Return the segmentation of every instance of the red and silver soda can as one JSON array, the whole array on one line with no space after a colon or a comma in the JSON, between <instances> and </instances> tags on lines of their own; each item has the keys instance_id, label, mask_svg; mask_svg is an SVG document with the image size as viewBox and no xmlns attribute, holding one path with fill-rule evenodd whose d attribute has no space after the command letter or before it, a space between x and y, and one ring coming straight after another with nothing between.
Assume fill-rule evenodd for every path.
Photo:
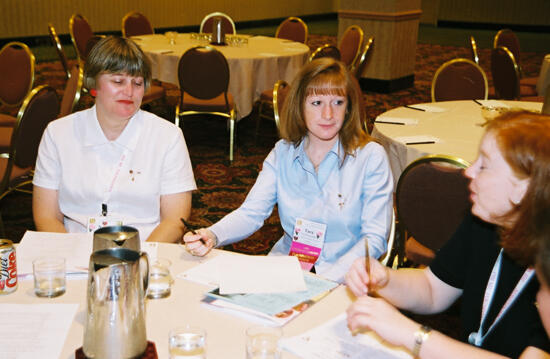
<instances>
[{"instance_id":1,"label":"red and silver soda can","mask_svg":"<svg viewBox=\"0 0 550 359\"><path fill-rule=\"evenodd\" d=\"M8 294L14 292L17 288L18 281L17 278L16 251L11 240L4 239L0 239L0 294Z\"/></svg>"}]
</instances>

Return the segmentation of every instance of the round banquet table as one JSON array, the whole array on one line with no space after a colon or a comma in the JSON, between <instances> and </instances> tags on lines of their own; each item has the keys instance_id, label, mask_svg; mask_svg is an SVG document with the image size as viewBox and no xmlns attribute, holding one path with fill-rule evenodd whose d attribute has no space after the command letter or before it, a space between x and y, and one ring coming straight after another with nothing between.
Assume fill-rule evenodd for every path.
<instances>
[{"instance_id":1,"label":"round banquet table","mask_svg":"<svg viewBox=\"0 0 550 359\"><path fill-rule=\"evenodd\" d=\"M479 143L484 130L480 125L484 122L481 112L481 106L472 100L456 101L436 102L416 105L411 106L427 110L421 111L405 107L399 107L388 111L378 116L375 122L372 134L386 149L394 178L395 185L400 175L409 163L420 157L431 154L438 154L449 155L461 158L471 163L476 159ZM478 102L492 105L536 111L540 112L543 103L537 102L487 100ZM416 141L420 142L433 140L437 143L421 144L405 144ZM385 123L381 121L403 123L403 125L392 123Z\"/></svg>"},{"instance_id":2,"label":"round banquet table","mask_svg":"<svg viewBox=\"0 0 550 359\"><path fill-rule=\"evenodd\" d=\"M252 112L254 101L258 99L262 91L273 87L276 81L283 80L290 82L309 56L309 48L306 44L271 37L239 35L248 38L248 43L238 46L212 46L224 54L228 62L230 70L230 79L229 90L232 94L236 102L238 120ZM179 59L184 52L192 47L202 45L208 45L208 42L202 42L191 38L191 34L178 34L175 40L175 44L170 44L165 35L157 34L153 35L144 35L131 38L137 42L152 62L152 78L179 86L177 70Z\"/></svg>"}]
</instances>

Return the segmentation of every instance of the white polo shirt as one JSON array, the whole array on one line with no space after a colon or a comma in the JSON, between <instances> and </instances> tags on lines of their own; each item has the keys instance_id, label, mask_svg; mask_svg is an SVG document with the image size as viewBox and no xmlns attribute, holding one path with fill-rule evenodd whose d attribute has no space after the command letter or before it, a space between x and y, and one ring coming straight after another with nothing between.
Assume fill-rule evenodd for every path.
<instances>
[{"instance_id":1,"label":"white polo shirt","mask_svg":"<svg viewBox=\"0 0 550 359\"><path fill-rule=\"evenodd\" d=\"M108 215L122 219L124 225L136 227L140 232L141 241L147 239L152 231L160 223L160 196L170 194L196 190L196 186L187 147L181 130L173 124L151 113L140 110L132 117L120 136L115 141L109 141L105 136L97 119L95 106L89 109L81 111L51 122L45 131L40 144L33 184L40 187L58 190L59 206L64 216L65 228L70 232L86 232L88 217L101 215L102 203L107 202Z\"/></svg>"}]
</instances>

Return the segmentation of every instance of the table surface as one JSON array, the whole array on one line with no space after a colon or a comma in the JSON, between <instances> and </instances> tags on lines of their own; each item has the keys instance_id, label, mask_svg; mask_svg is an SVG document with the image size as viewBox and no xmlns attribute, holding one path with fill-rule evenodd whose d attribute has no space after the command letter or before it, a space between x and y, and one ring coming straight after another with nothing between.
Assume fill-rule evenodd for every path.
<instances>
[{"instance_id":1,"label":"table surface","mask_svg":"<svg viewBox=\"0 0 550 359\"><path fill-rule=\"evenodd\" d=\"M197 325L207 329L207 355L209 359L245 358L245 329L250 326L259 324L245 318L220 311L201 303L204 294L210 287L175 277L176 275L220 253L220 250L214 250L205 258L191 257L182 246L173 244L159 244L158 256L172 260L171 272L175 280L170 297L166 298L146 301L147 340L155 342L159 358L168 358L168 332L172 328L186 324ZM87 279L67 279L67 292L58 298L38 298L33 294L33 279L19 280L19 288L12 294L0 296L0 303L37 304L66 303L79 303L79 308L71 326L60 358L74 358L74 351L82 345L86 305ZM344 286L339 286L325 298L304 312L283 327L284 336L296 335L321 324L343 312L351 302L350 294ZM296 358L297 357L285 351L282 359Z\"/></svg>"},{"instance_id":2,"label":"table surface","mask_svg":"<svg viewBox=\"0 0 550 359\"><path fill-rule=\"evenodd\" d=\"M230 70L230 78L229 91L233 94L237 107L237 115L239 119L251 113L254 101L258 99L262 91L272 88L276 81L281 80L291 82L295 75L308 58L310 48L304 44L283 39L263 36L255 36L239 35L247 38L248 43L240 46L212 46L224 54L228 62ZM153 78L161 81L178 85L177 67L179 59L183 53L192 47L202 45L202 46L210 44L191 38L191 34L178 34L175 40L175 44L170 44L165 36L156 34L133 37L151 60Z\"/></svg>"},{"instance_id":3,"label":"table surface","mask_svg":"<svg viewBox=\"0 0 550 359\"><path fill-rule=\"evenodd\" d=\"M377 120L405 119L418 121L417 124L407 125L400 125L380 123L375 122L372 135L381 142L387 151L394 178L395 183L406 166L419 157L431 154L441 154L459 157L471 163L476 159L480 140L484 131L481 125L484 121L481 115L481 106L473 101L455 101L435 102L418 105L439 108L444 112L419 111L404 107L399 107L388 111L378 116ZM502 105L506 107L540 111L542 103L534 102L488 100L482 102L487 104ZM433 136L439 139L438 143L428 144L406 145L395 140L399 137L410 136L423 136L421 135Z\"/></svg>"}]
</instances>

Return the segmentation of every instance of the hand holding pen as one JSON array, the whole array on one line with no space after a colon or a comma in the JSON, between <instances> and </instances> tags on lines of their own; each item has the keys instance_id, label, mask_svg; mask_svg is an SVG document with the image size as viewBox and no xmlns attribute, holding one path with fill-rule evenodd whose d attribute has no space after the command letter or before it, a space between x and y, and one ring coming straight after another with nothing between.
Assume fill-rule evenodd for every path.
<instances>
[{"instance_id":1,"label":"hand holding pen","mask_svg":"<svg viewBox=\"0 0 550 359\"><path fill-rule=\"evenodd\" d=\"M351 291L358 297L364 296L373 293L387 285L390 277L390 269L382 264L374 258L368 256L368 260L365 258L360 258L355 261L346 275L345 280L346 284Z\"/></svg>"},{"instance_id":2,"label":"hand holding pen","mask_svg":"<svg viewBox=\"0 0 550 359\"><path fill-rule=\"evenodd\" d=\"M183 238L183 243L187 251L191 254L197 256L203 256L207 254L217 243L217 238L213 232L208 229L204 228L197 228L188 223L185 219L181 218L182 223L185 225L188 231Z\"/></svg>"}]
</instances>

